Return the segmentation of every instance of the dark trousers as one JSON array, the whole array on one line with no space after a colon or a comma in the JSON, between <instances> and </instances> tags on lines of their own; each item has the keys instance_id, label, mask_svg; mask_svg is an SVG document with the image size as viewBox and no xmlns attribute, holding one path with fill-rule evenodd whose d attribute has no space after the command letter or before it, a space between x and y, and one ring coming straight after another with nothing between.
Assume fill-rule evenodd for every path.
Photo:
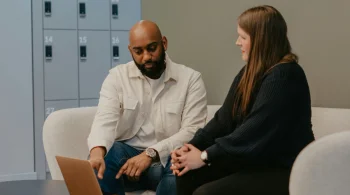
<instances>
[{"instance_id":1,"label":"dark trousers","mask_svg":"<svg viewBox=\"0 0 350 195\"><path fill-rule=\"evenodd\" d=\"M234 166L226 164L214 164L212 165L203 167L199 169L190 171L180 177L176 177L177 189L177 195L250 195L289 195L288 185L289 186L290 169L281 168L253 167Z\"/></svg>"}]
</instances>

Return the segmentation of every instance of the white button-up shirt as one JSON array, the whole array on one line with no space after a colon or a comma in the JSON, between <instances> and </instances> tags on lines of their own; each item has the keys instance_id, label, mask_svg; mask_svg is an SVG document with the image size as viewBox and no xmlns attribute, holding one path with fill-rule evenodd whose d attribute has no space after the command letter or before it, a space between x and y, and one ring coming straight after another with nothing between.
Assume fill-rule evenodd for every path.
<instances>
[{"instance_id":1,"label":"white button-up shirt","mask_svg":"<svg viewBox=\"0 0 350 195\"><path fill-rule=\"evenodd\" d=\"M104 146L108 152L115 141L124 141L133 138L140 130L148 115L152 114L151 120L155 130L155 136L157 143L149 147L158 151L161 162L164 167L171 151L189 141L194 135L197 130L205 125L207 114L207 104L205 87L200 73L188 67L172 62L168 56L166 58L166 68L164 72L164 81L161 86L152 97L152 107L148 106L151 89L149 84L146 79L139 70L133 61L116 67L111 69L102 86L100 93L100 98L97 111L88 140L89 150L97 146Z\"/></svg>"},{"instance_id":2,"label":"white button-up shirt","mask_svg":"<svg viewBox=\"0 0 350 195\"><path fill-rule=\"evenodd\" d=\"M154 145L158 142L155 136L155 129L153 124L157 123L156 122L154 117L157 113L157 109L152 109L153 105L153 101L156 97L157 92L163 87L164 79L164 72L159 79L151 79L147 77L146 78L146 79L149 84L151 89L151 93L146 93L144 101L144 104L147 104L149 107L145 109L152 111L150 113L146 115L146 118L138 133L132 138L129 140L125 141L126 144L140 150L143 150L149 147Z\"/></svg>"}]
</instances>

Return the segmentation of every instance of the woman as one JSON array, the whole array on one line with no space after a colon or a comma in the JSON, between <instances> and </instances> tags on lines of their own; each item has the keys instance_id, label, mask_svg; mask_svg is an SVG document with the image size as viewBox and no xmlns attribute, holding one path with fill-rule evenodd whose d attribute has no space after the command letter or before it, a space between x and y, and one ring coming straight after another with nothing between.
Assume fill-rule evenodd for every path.
<instances>
[{"instance_id":1,"label":"woman","mask_svg":"<svg viewBox=\"0 0 350 195\"><path fill-rule=\"evenodd\" d=\"M223 195L228 194L241 195L256 194L281 195L288 194L288 186L290 173L292 165L299 152L308 144L314 140L311 122L311 108L309 87L303 70L297 63L298 59L296 55L291 52L291 48L287 35L287 27L282 15L273 6L258 6L247 10L238 17L238 39L236 43L241 49L242 57L246 64L235 78L223 105L217 112L212 120L202 129L198 130L193 139L186 145L172 153L172 170L177 176L177 195L209 195L218 194Z\"/></svg>"}]
</instances>

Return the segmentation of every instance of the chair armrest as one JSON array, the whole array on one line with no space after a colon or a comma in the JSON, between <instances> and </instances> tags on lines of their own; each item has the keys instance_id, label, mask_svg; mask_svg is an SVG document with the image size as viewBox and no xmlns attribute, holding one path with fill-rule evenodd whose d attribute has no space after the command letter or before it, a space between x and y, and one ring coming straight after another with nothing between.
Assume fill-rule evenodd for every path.
<instances>
[{"instance_id":1,"label":"chair armrest","mask_svg":"<svg viewBox=\"0 0 350 195\"><path fill-rule=\"evenodd\" d=\"M87 159L89 154L87 143L87 139L89 135L94 117L98 107L85 107L83 108L75 108L65 109L54 112L48 116L44 124L43 129L43 143L46 156L49 168L51 173L52 179L57 180L63 180L60 170L56 161L55 156L58 155L74 158L83 159Z\"/></svg>"},{"instance_id":2,"label":"chair armrest","mask_svg":"<svg viewBox=\"0 0 350 195\"><path fill-rule=\"evenodd\" d=\"M349 167L350 163L350 131L344 131L322 137L311 143L300 152L294 163L291 173L289 187L290 195L311 195L350 194L350 187L349 183L350 177L350 171Z\"/></svg>"}]
</instances>

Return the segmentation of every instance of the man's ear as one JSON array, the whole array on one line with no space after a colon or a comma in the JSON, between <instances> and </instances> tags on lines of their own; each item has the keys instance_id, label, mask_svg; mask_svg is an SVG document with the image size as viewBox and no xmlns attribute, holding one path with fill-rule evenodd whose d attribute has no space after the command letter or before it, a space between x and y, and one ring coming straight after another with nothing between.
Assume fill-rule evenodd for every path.
<instances>
[{"instance_id":1,"label":"man's ear","mask_svg":"<svg viewBox=\"0 0 350 195\"><path fill-rule=\"evenodd\" d=\"M131 55L132 55L132 52L131 47L132 46L128 45L128 49Z\"/></svg>"},{"instance_id":2,"label":"man's ear","mask_svg":"<svg viewBox=\"0 0 350 195\"><path fill-rule=\"evenodd\" d=\"M162 40L163 45L165 52L167 50L168 44L167 38L164 36L163 35Z\"/></svg>"}]
</instances>

